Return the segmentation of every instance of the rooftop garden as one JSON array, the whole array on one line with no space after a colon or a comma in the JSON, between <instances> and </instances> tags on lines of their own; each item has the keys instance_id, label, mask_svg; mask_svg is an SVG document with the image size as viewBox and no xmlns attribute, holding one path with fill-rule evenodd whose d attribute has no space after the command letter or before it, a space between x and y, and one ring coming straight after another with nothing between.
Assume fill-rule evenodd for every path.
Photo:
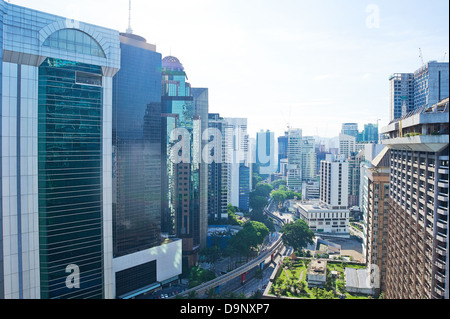
<instances>
[{"instance_id":1,"label":"rooftop garden","mask_svg":"<svg viewBox=\"0 0 450 319\"><path fill-rule=\"evenodd\" d=\"M349 293L346 290L345 278L344 273L346 267L358 269L365 269L365 265L340 261L327 261L327 274L326 283L322 288L314 287L308 287L307 276L307 270L311 259L303 258L292 259L290 258L285 258L280 268L274 281L269 290L268 294L273 296L309 299L345 299L361 299L370 299L372 296ZM332 271L336 271L333 275Z\"/></svg>"}]
</instances>

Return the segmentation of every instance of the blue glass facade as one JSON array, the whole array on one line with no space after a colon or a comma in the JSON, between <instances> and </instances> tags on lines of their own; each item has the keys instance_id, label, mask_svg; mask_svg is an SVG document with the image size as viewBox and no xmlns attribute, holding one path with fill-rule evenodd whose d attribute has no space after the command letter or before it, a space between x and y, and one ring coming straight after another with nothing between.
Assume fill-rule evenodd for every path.
<instances>
[{"instance_id":1,"label":"blue glass facade","mask_svg":"<svg viewBox=\"0 0 450 319\"><path fill-rule=\"evenodd\" d=\"M281 159L287 159L288 142L288 138L286 134L283 136L278 137L278 172L280 172L280 165Z\"/></svg>"},{"instance_id":2,"label":"blue glass facade","mask_svg":"<svg viewBox=\"0 0 450 319\"><path fill-rule=\"evenodd\" d=\"M81 292L91 298L103 298L102 266L103 260L102 233L102 108L102 87L97 85L89 85L85 83L77 84L77 72L87 73L101 79L102 74L101 67L62 60L47 58L39 68L38 153L39 195L39 227L41 274L41 295L42 299L65 298L77 298ZM67 258L83 270L80 280L81 285L80 290L71 290L65 286Z\"/></svg>"},{"instance_id":3,"label":"blue glass facade","mask_svg":"<svg viewBox=\"0 0 450 319\"><path fill-rule=\"evenodd\" d=\"M115 76L113 80L113 227L114 258L160 245L161 241L161 96L161 54L133 45L121 42L121 69Z\"/></svg>"}]
</instances>

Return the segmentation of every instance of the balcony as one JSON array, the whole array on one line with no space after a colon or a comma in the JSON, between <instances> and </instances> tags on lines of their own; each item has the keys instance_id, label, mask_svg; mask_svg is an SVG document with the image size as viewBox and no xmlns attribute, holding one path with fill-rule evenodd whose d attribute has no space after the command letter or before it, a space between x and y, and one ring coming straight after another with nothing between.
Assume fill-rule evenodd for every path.
<instances>
[{"instance_id":1,"label":"balcony","mask_svg":"<svg viewBox=\"0 0 450 319\"><path fill-rule=\"evenodd\" d=\"M440 269L445 270L445 264L442 262L438 260L435 261L435 266L439 268Z\"/></svg>"},{"instance_id":2,"label":"balcony","mask_svg":"<svg viewBox=\"0 0 450 319\"><path fill-rule=\"evenodd\" d=\"M446 236L447 238L446 234L439 232L436 235L436 239L441 242L444 243L446 243Z\"/></svg>"},{"instance_id":3,"label":"balcony","mask_svg":"<svg viewBox=\"0 0 450 319\"><path fill-rule=\"evenodd\" d=\"M438 187L445 188L449 188L449 184L448 181L440 179L439 181L438 179Z\"/></svg>"},{"instance_id":4,"label":"balcony","mask_svg":"<svg viewBox=\"0 0 450 319\"><path fill-rule=\"evenodd\" d=\"M440 283L445 284L445 278L444 278L437 274L435 274L435 279L440 282Z\"/></svg>"},{"instance_id":5,"label":"balcony","mask_svg":"<svg viewBox=\"0 0 450 319\"><path fill-rule=\"evenodd\" d=\"M449 136L448 135L420 135L405 137L398 137L382 140L382 144L386 145L392 148L397 149L428 152L433 152L433 153L442 151L448 144L448 140Z\"/></svg>"},{"instance_id":6,"label":"balcony","mask_svg":"<svg viewBox=\"0 0 450 319\"><path fill-rule=\"evenodd\" d=\"M448 194L442 193L438 193L438 200L444 202L448 202Z\"/></svg>"},{"instance_id":7,"label":"balcony","mask_svg":"<svg viewBox=\"0 0 450 319\"><path fill-rule=\"evenodd\" d=\"M437 209L437 212L442 215L447 216L448 216L448 208L443 206L439 205Z\"/></svg>"},{"instance_id":8,"label":"balcony","mask_svg":"<svg viewBox=\"0 0 450 319\"><path fill-rule=\"evenodd\" d=\"M439 219L437 222L437 226L442 229L445 230L448 228L447 221L441 220L443 219Z\"/></svg>"},{"instance_id":9,"label":"balcony","mask_svg":"<svg viewBox=\"0 0 450 319\"><path fill-rule=\"evenodd\" d=\"M448 176L449 171L448 167L446 168L441 167L438 169L438 173L441 174L447 174Z\"/></svg>"}]
</instances>

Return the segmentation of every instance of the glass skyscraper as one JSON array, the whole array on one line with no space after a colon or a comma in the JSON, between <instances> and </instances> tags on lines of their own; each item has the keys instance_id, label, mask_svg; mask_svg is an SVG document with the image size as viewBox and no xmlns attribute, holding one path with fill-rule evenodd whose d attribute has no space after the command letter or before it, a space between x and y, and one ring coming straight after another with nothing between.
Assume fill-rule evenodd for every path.
<instances>
[{"instance_id":1,"label":"glass skyscraper","mask_svg":"<svg viewBox=\"0 0 450 319\"><path fill-rule=\"evenodd\" d=\"M202 220L200 214L201 208L200 193L200 161L201 139L201 118L196 113L194 98L191 91L191 85L186 81L187 77L183 66L176 57L169 56L162 59L162 95L161 99L162 105L162 154L167 154L166 159L162 161L164 179L163 184L163 204L162 229L171 237L177 237L183 239L183 263L188 266L196 265L201 240L200 236ZM181 157L185 159L180 161L176 159ZM184 141L183 148L178 148Z\"/></svg>"},{"instance_id":2,"label":"glass skyscraper","mask_svg":"<svg viewBox=\"0 0 450 319\"><path fill-rule=\"evenodd\" d=\"M112 238L110 230L112 225L111 181L112 171L111 162L112 78L120 66L119 34L115 31L17 6L0 1L0 39L2 43L1 84L1 191L0 219L3 231L0 235L0 246L9 248L1 251L0 284L0 297L29 299L108 298L113 298L112 261ZM75 268L79 276L79 283L72 285L67 278Z\"/></svg>"},{"instance_id":3,"label":"glass skyscraper","mask_svg":"<svg viewBox=\"0 0 450 319\"><path fill-rule=\"evenodd\" d=\"M162 197L161 186L162 180L161 163L162 159L161 148L161 54L157 52L155 46L146 42L144 38L131 33L120 33L121 69L113 78L113 124L112 128L113 174L112 198L113 204L113 263L116 298L129 298L159 288L163 283L177 280L181 270L181 241L173 240L168 241L161 237L161 203Z\"/></svg>"}]
</instances>

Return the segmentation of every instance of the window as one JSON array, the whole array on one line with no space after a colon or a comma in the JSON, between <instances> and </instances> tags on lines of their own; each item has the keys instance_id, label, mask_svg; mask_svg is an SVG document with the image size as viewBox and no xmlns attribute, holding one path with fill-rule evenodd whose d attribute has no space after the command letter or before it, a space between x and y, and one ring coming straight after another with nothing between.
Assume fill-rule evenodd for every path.
<instances>
[{"instance_id":1,"label":"window","mask_svg":"<svg viewBox=\"0 0 450 319\"><path fill-rule=\"evenodd\" d=\"M74 29L63 29L58 31L57 31L51 35L44 41L43 46L54 48L76 53L90 55L104 58L106 57L101 47L92 37L85 33L81 31Z\"/></svg>"}]
</instances>

